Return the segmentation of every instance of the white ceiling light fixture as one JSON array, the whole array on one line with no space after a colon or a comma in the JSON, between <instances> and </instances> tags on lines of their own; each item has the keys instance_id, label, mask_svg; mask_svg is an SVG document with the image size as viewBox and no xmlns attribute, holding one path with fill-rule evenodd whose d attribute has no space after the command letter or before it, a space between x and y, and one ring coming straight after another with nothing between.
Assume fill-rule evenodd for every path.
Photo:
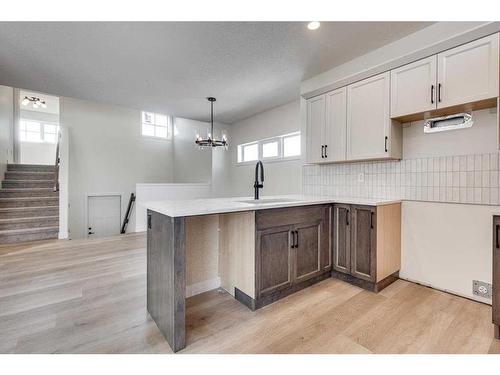
<instances>
[{"instance_id":1,"label":"white ceiling light fixture","mask_svg":"<svg viewBox=\"0 0 500 375\"><path fill-rule=\"evenodd\" d=\"M25 96L21 102L21 104L24 106L28 106L31 102L33 107L34 108L36 109L41 107L43 108L47 108L47 105L45 101L38 97L30 96Z\"/></svg>"},{"instance_id":2,"label":"white ceiling light fixture","mask_svg":"<svg viewBox=\"0 0 500 375\"><path fill-rule=\"evenodd\" d=\"M320 26L320 22L316 21L312 21L308 23L307 28L310 30L317 30Z\"/></svg>"}]
</instances>

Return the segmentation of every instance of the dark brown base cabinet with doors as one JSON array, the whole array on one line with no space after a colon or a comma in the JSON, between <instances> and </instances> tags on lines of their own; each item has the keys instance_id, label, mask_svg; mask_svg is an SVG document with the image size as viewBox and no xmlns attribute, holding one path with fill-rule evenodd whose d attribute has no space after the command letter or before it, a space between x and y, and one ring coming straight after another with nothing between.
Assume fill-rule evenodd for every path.
<instances>
[{"instance_id":1,"label":"dark brown base cabinet with doors","mask_svg":"<svg viewBox=\"0 0 500 375\"><path fill-rule=\"evenodd\" d=\"M258 308L263 306L330 276L332 263L330 237L332 205L317 205L315 206L307 206L257 211L255 219L256 227L256 245L255 249L256 265L256 299L252 308Z\"/></svg>"},{"instance_id":2,"label":"dark brown base cabinet with doors","mask_svg":"<svg viewBox=\"0 0 500 375\"><path fill-rule=\"evenodd\" d=\"M393 282L398 278L400 268L401 220L401 203L393 203L388 205L371 206L335 204L333 211L333 229L332 233L333 253L333 267L332 276L351 283L371 291L378 292Z\"/></svg>"},{"instance_id":3,"label":"dark brown base cabinet with doors","mask_svg":"<svg viewBox=\"0 0 500 375\"><path fill-rule=\"evenodd\" d=\"M492 300L492 321L494 325L494 335L496 339L500 339L500 216L493 216L493 267Z\"/></svg>"}]
</instances>

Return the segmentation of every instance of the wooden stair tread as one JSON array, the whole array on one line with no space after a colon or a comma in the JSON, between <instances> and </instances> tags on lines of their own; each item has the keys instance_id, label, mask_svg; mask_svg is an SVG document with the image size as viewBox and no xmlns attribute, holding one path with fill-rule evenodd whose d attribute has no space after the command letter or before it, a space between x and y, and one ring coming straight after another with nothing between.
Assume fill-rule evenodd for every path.
<instances>
[{"instance_id":1,"label":"wooden stair tread","mask_svg":"<svg viewBox=\"0 0 500 375\"><path fill-rule=\"evenodd\" d=\"M0 230L0 236L21 234L34 233L52 231L57 231L60 229L56 226L52 226L50 227L42 227L30 228L16 229L4 230Z\"/></svg>"},{"instance_id":2,"label":"wooden stair tread","mask_svg":"<svg viewBox=\"0 0 500 375\"><path fill-rule=\"evenodd\" d=\"M15 201L20 201L39 200L52 200L59 199L59 197L55 196L56 197L46 196L42 196L38 197L14 197L4 198L0 198L0 201L4 201L8 202Z\"/></svg>"},{"instance_id":3,"label":"wooden stair tread","mask_svg":"<svg viewBox=\"0 0 500 375\"><path fill-rule=\"evenodd\" d=\"M58 219L60 215L52 215L50 216L34 216L28 217L10 218L4 219L6 218L0 218L0 224L9 223L19 223L32 221L41 220L47 220Z\"/></svg>"},{"instance_id":4,"label":"wooden stair tread","mask_svg":"<svg viewBox=\"0 0 500 375\"><path fill-rule=\"evenodd\" d=\"M32 192L39 191L43 191L52 192L54 191L53 188L35 188L29 187L31 188L0 188L0 192L25 192L34 191Z\"/></svg>"},{"instance_id":5,"label":"wooden stair tread","mask_svg":"<svg viewBox=\"0 0 500 375\"><path fill-rule=\"evenodd\" d=\"M16 207L0 208L0 214L1 212L12 211L20 211L27 210L44 209L59 208L59 206L57 205L55 206L41 206L23 207Z\"/></svg>"}]
</instances>

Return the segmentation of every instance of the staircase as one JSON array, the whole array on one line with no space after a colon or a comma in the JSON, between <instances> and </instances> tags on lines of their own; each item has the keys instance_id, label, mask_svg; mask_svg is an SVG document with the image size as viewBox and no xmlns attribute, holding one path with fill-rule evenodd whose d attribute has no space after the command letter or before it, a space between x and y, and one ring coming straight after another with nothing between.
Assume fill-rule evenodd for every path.
<instances>
[{"instance_id":1,"label":"staircase","mask_svg":"<svg viewBox=\"0 0 500 375\"><path fill-rule=\"evenodd\" d=\"M54 182L56 170L54 166L46 165L9 164L0 191L0 244L9 244L19 242L58 238L59 226L59 192L54 190Z\"/></svg>"}]
</instances>

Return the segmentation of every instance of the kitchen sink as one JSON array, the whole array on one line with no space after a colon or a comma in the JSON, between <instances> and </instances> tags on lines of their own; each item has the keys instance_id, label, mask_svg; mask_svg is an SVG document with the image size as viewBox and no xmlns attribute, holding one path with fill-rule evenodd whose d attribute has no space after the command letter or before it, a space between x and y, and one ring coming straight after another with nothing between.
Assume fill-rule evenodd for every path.
<instances>
[{"instance_id":1,"label":"kitchen sink","mask_svg":"<svg viewBox=\"0 0 500 375\"><path fill-rule=\"evenodd\" d=\"M296 199L278 198L260 198L262 199L254 200L256 199L237 201L240 203L250 204L257 205L269 204L284 203L288 203L299 202L301 201Z\"/></svg>"}]
</instances>

